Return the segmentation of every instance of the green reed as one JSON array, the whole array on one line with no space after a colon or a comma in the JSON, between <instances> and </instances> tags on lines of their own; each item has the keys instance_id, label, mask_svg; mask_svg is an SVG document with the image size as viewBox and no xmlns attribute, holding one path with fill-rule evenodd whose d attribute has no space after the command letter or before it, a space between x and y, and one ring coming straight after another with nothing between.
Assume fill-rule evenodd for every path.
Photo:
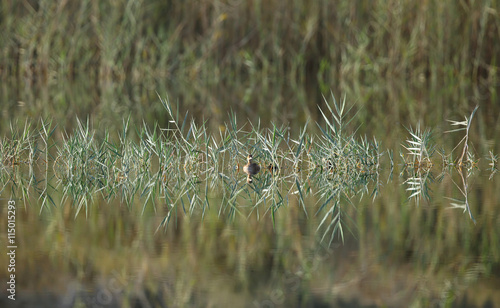
<instances>
[{"instance_id":1,"label":"green reed","mask_svg":"<svg viewBox=\"0 0 500 308\"><path fill-rule=\"evenodd\" d=\"M149 206L167 208L167 214L158 228L167 228L172 220L176 222L179 214L205 216L207 210L217 210L219 216L232 219L236 216L254 217L270 216L274 224L280 209L289 205L291 199L296 200L306 217L312 212L321 219L317 228L330 243L338 236L343 242L345 230L354 224L345 209L353 205L353 197L367 195L375 199L380 189L380 146L376 139L360 138L346 129L354 117L344 98L338 103L332 93L330 102L325 98L326 111L320 109L325 125L317 124L320 134L309 134L307 123L295 138L291 135L289 127L272 124L270 128L261 128L260 122L238 125L235 115L215 134L210 134L204 121L199 125L186 114L181 117L167 98L159 98L169 117L167 128L144 125L130 129L130 117L124 121L123 127L117 138L112 138L107 130L101 138L97 138L89 120L85 122L77 121L77 128L71 133L64 133L59 143L52 138L55 130L50 123L42 121L39 129L33 129L27 123L22 131L12 128L11 138L4 138L1 145L2 169L0 177L3 192L9 187L12 196L22 198L25 203L33 202L33 197L38 198L42 210L49 204L55 206L69 202L75 207L75 216L100 200L108 201L118 199L129 207L138 202L142 203L142 212ZM409 129L410 137L404 146L408 154L401 153L404 163L402 174L411 168L411 174L405 181L411 198L428 197L427 188L434 150L429 131L422 131L418 125L415 130ZM247 154L252 154L262 171L254 177L252 183L248 183L242 169ZM464 146L468 163L472 164L470 151ZM468 120L466 134L467 138L474 109ZM316 198L318 204L310 205L310 198ZM464 188L465 203L472 218ZM220 197L220 205L212 202ZM60 191L60 198L53 197ZM394 163L391 154L391 169ZM460 158L461 165L467 162Z\"/></svg>"},{"instance_id":2,"label":"green reed","mask_svg":"<svg viewBox=\"0 0 500 308\"><path fill-rule=\"evenodd\" d=\"M407 151L406 154L400 153L403 163L403 168L400 175L406 174L406 178L404 182L407 186L406 190L411 193L408 199L415 199L417 205L422 197L430 201L429 188L429 182L436 180L430 171L434 165L431 158L435 150L435 146L432 142L432 136L430 130L422 131L419 124L416 129L408 129L410 136L403 147ZM451 200L451 208L459 208L467 211L472 221L476 223L471 211L468 199L468 179L476 168L478 161L469 147L469 133L472 119L479 106L476 106L469 117L465 117L465 121L458 121L448 120L452 126L459 126L459 128L444 132L447 133L465 131L464 136L458 144L452 149L450 153L446 154L444 150L438 151L442 158L443 169L441 173L437 178L441 181L447 174L446 169L452 166L456 167L461 180L460 185L451 179L464 198L462 200L446 197ZM494 174L496 158L490 150L489 156L491 171L490 180ZM452 159L453 152L463 143L462 151L459 157L455 160Z\"/></svg>"},{"instance_id":3,"label":"green reed","mask_svg":"<svg viewBox=\"0 0 500 308\"><path fill-rule=\"evenodd\" d=\"M89 79L97 85L116 84L122 100L134 88L133 95L148 98L129 106L134 111L134 121L153 118L147 111L157 110L151 85L168 83L171 90L183 84L191 90L181 94L197 119L209 112L218 121L222 121L226 110L237 104L239 110L248 110L248 117L285 123L292 116L282 110L298 109L304 111L304 116L294 120L301 125L315 113L317 100L333 86L333 90L346 92L349 97L358 97L366 109L359 114L359 121L370 124L387 115L387 110L394 110L403 123L415 122L428 111L407 93L409 87L432 101L434 93L446 93L446 99L436 112L428 115L434 121L441 119L446 108L467 108L466 97L486 97L492 102L496 101L498 90L498 69L500 46L491 36L498 31L498 1L479 1L464 3L450 0L429 2L422 6L407 0L395 4L384 1L373 1L362 3L321 1L311 4L307 1L295 0L286 5L281 1L232 1L228 3L203 0L175 2L118 0L108 3L95 3L91 1L54 3L49 1L7 3L1 6L0 17L0 78L7 83L3 92L12 91L39 86L43 89L56 86L71 79L102 98L98 103L93 103L78 93L71 93L51 104L35 104L29 111L47 116L57 114L64 119L70 102L81 104L84 111L102 109L112 114L119 112L99 89L88 84ZM197 104L199 97L204 97L208 103L203 109ZM395 108L391 105L397 100L406 101ZM381 108L371 108L374 99ZM491 104L492 112L499 109L495 104ZM13 96L4 99L16 101ZM225 94L219 96L222 87Z\"/></svg>"}]
</instances>

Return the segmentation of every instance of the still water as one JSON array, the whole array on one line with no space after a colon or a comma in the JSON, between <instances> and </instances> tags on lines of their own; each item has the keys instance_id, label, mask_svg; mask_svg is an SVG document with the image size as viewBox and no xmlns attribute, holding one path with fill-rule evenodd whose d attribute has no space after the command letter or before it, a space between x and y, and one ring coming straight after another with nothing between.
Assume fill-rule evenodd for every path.
<instances>
[{"instance_id":1,"label":"still water","mask_svg":"<svg viewBox=\"0 0 500 308\"><path fill-rule=\"evenodd\" d=\"M35 120L28 131L37 132L27 138L22 124L17 135L4 130L0 227L3 244L12 238L15 242L15 302L8 299L9 291L2 288L1 307L108 307L131 306L293 307L462 306L492 307L500 305L499 280L500 239L499 192L495 147L480 130L484 117L473 116L474 105L466 112L430 127L405 125L396 136L384 122L365 139L356 126L340 125L338 119L345 119L329 98L330 110L323 104L317 123L294 127L253 123L249 124L235 116L216 129L168 112L160 127L128 125L126 119L113 122L109 139L104 131L92 129L92 121L75 121L64 129ZM243 168L249 152L262 169L249 183ZM2 280L8 281L10 256L2 253L0 259ZM446 132L459 127L464 118L471 122L469 140L463 141L466 131ZM15 204L15 233L10 232L9 200ZM352 118L364 112L353 106ZM13 155L20 146L23 150L21 157ZM427 127L433 130L432 138L426 132Z\"/></svg>"}]
</instances>

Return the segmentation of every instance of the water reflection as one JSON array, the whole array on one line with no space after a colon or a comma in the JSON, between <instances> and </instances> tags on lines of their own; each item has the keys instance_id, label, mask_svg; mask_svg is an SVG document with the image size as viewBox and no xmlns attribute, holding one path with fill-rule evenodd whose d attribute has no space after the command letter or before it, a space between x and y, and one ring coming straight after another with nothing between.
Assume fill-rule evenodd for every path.
<instances>
[{"instance_id":1,"label":"water reflection","mask_svg":"<svg viewBox=\"0 0 500 308\"><path fill-rule=\"evenodd\" d=\"M68 280L89 284L91 292L83 292L84 286L77 285L63 291L71 300L89 303L98 300L115 274L120 272L125 282L117 293L108 293L111 305L119 301L136 302L137 296L148 302L154 302L168 293L182 305L228 304L233 293L249 292L241 303L285 305L303 301L309 304L336 303L329 295L348 300L361 296L354 304L372 304L391 300L394 305L406 303L411 299L419 303L449 295L461 285L492 274L499 259L496 200L495 157L490 155L490 181L478 183L473 180L481 170L474 157L466 154L460 161L442 153L441 164L436 163L435 151L427 132L418 128L409 131L400 163L394 161L390 151L381 151L379 141L342 133L342 115L331 110L319 135L309 134L305 126L294 139L286 127L242 129L237 126L235 118L214 136L205 127L174 118L166 129L144 127L136 129L138 135L131 138L129 124L125 122L118 139L98 138L88 123L78 122L76 130L61 142L50 142L54 129L49 123L42 123L40 129L28 129L3 142L2 196L9 195L26 204L24 248L31 244L38 253L50 255L54 261L46 269L53 271L61 261L64 265L63 272L76 274ZM399 300L389 291L368 286L370 279L383 279L387 283L393 282L380 263L396 261L400 278L413 275L402 283ZM426 291L428 280L437 278L430 274L420 281L419 274L404 268L407 261L424 271L447 272L448 276ZM229 288L224 299L205 301L197 292L211 290L212 275L216 277L217 284ZM262 168L248 184L248 174L242 171L250 153ZM467 210L471 219L484 229L479 232L462 216L450 211L449 206ZM26 249L20 262L30 263L31 257ZM133 283L140 284L138 296L128 285ZM476 185L490 192L483 196L475 190ZM155 283L134 280L137 276L148 278ZM32 223L44 241L33 235ZM193 290L192 279L203 280ZM151 267L163 269L161 275L155 274ZM402 181L391 176L398 171ZM352 265L344 264L349 259L356 260ZM414 209L408 200L420 205ZM463 253L464 258L448 256ZM488 204L485 210L477 205ZM38 205L41 211L30 210ZM44 223L36 222L41 216Z\"/></svg>"},{"instance_id":2,"label":"water reflection","mask_svg":"<svg viewBox=\"0 0 500 308\"><path fill-rule=\"evenodd\" d=\"M320 203L316 214L324 216L317 229L323 229L323 240L328 233L330 244L337 234L344 238L343 224L347 218L342 203L350 204L355 196L369 195L375 199L380 189L380 158L384 156L375 137L372 141L343 133L345 118L345 100L338 104L333 97L332 108L328 104L329 116L322 112L326 125L320 128L322 134L318 136L308 134L304 126L297 139L291 138L288 127L273 126L272 130L255 127L248 131L238 128L234 116L216 138L208 133L205 125L199 126L192 120L188 127L186 117L181 123L168 101L160 99L171 118L171 126L165 129L143 127L138 133L139 142L129 137L129 121L124 122L118 144L111 140L107 132L102 140L97 140L88 123L77 122L77 128L60 143L48 143L55 130L50 123L42 121L39 130L25 126L22 132L13 131L11 140L5 138L2 147L3 163L1 177L2 191L9 190L12 197L29 202L35 196L43 208L48 204L55 205L54 194L63 204L67 198L76 208L76 216L82 209L87 211L97 197L108 202L116 198L131 207L137 197L142 206L164 204L170 209L161 226L167 228L173 213L180 209L191 216L201 210L202 216L210 206L210 200L215 197L223 199L217 213L231 217L238 213L247 216L256 211L257 217L269 213L273 221L278 209L289 203L289 198L296 198L307 216L306 198L313 197ZM400 154L403 163L400 174L409 193L408 199L415 199L418 205L422 198L430 202L429 182L436 179L432 176L434 148L429 130L424 130L408 128L408 138L403 146L406 152ZM468 146L469 127L477 106L469 117L463 122L451 121L453 125L464 126L465 136L462 140L463 149L458 159L452 161L451 156L460 143L448 154L441 153L443 170L438 177L441 181L453 166L462 180L456 185L463 199L452 199L452 207L465 209L475 223L468 199L468 177L477 168L477 161ZM491 179L496 169L496 157L490 152ZM395 165L392 156L388 150L391 172ZM248 202L252 204L249 208L240 205Z\"/></svg>"}]
</instances>

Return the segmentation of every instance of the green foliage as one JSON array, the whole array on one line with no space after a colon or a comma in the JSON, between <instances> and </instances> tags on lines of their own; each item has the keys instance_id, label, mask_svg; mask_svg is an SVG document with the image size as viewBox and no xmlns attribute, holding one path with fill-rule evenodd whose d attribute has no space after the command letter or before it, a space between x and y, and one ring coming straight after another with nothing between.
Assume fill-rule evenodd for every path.
<instances>
[{"instance_id":1,"label":"green foliage","mask_svg":"<svg viewBox=\"0 0 500 308\"><path fill-rule=\"evenodd\" d=\"M347 107L345 98L338 103L332 93L331 102L325 101L328 113L320 109L325 126L317 125L322 134L309 134L307 124L294 139L288 127L272 124L272 128L264 129L251 123L240 127L234 114L230 116L230 121L215 136L209 132L204 121L200 126L186 114L181 116L168 99L158 97L169 116L168 126L164 129L155 125L152 129L145 124L135 128L136 138L130 137L130 117L123 124L123 129L115 141L106 130L102 138L97 138L89 120L85 124L77 119L77 127L71 134L64 134L60 142L51 139L55 130L49 123L42 121L38 129L26 124L21 132L12 127L11 139L4 138L0 148L2 160L0 179L3 191L9 186L12 197L21 196L26 204L32 202L35 195L41 201L41 210L49 203L53 205L63 204L68 200L75 208L75 216L83 210L87 213L97 197L107 202L118 199L130 208L138 202L142 203L142 213L149 204L155 209L161 205L169 210L159 227L167 228L173 217L177 220L178 214L204 216L214 205L212 201L216 195L222 199L217 211L219 216L234 219L236 215L247 217L253 214L258 218L269 215L274 225L281 208L289 205L289 200L296 200L306 217L311 210L321 217L317 229L322 232L322 240L328 237L330 245L337 235L344 242L345 231L355 225L349 215L349 209L354 206L353 198L368 195L376 199L381 184L379 178L381 156L377 139L357 138L356 131L349 133L347 127L355 115L347 115L352 108ZM404 163L400 176L405 176L409 199L415 198L418 204L421 196L430 201L428 182L435 179L430 173L434 165L431 159L434 152L429 131L422 131L418 125L415 130L408 129L410 137L403 146L408 153L400 153ZM477 108L465 122L460 124L468 127L463 141L466 160L459 159L456 166L461 176L461 185L456 184L466 201L453 200L452 207L465 208L474 222L468 199L467 180L470 174L462 173L462 166L468 166L468 172L473 171L476 162L468 146L470 122ZM250 153L263 170L250 181L245 177L241 164ZM53 201L59 190L61 197L58 202ZM309 202L314 196L316 204ZM395 164L390 156L392 169Z\"/></svg>"},{"instance_id":2,"label":"green foliage","mask_svg":"<svg viewBox=\"0 0 500 308\"><path fill-rule=\"evenodd\" d=\"M294 119L301 127L309 116L315 121L316 107L322 97L317 89L325 93L330 89L358 98L366 109L357 121L375 123L389 112L398 120L415 123L427 111L420 101L437 101L435 95L442 95L440 104L467 108L466 97L470 96L495 99L498 88L497 66L500 61L500 45L496 37L499 31L497 1L428 1L423 4L407 1L392 2L382 1L357 2L307 1L155 1L130 1L94 2L10 1L2 4L0 12L0 78L9 83L3 91L17 93L27 85L31 87L70 89L70 81L92 83L81 91L90 90L101 99L90 103L85 99L79 100L80 93L68 93L48 101L51 107L42 109L45 115L68 111L69 102L78 102L80 115L98 108L118 112L131 109L141 119L146 118L145 110L159 111L153 102L154 90L163 87L170 92L182 85L187 89L174 93L197 118L204 114L221 123L228 108L236 106L238 112L252 118L260 117L267 123ZM437 121L444 116L442 111L428 115ZM289 110L302 110L305 117L297 117ZM123 102L125 94L132 95L130 102ZM120 100L120 106L113 105L110 99ZM12 94L5 99L16 101ZM116 88L105 90L113 84Z\"/></svg>"},{"instance_id":3,"label":"green foliage","mask_svg":"<svg viewBox=\"0 0 500 308\"><path fill-rule=\"evenodd\" d=\"M250 123L250 130L239 127L234 116L215 136L208 132L205 123L198 125L194 120L188 121L188 115L181 117L167 99L159 98L170 118L167 128L142 126L136 128L137 142L130 135L129 119L124 121L120 136L114 141L106 131L103 138L97 138L88 119L86 123L77 120L77 127L71 134L65 134L60 142L49 139L53 131L49 134L50 126L42 122L42 127L34 130L27 126L21 135L13 130L13 139L5 140L2 146L3 168L0 179L4 186L11 184L13 196L17 196L17 190L22 190L25 202L32 202L29 193L32 188L42 200L53 200L52 196L58 189L62 193L59 203L63 204L68 200L76 207L75 216L82 210L87 212L98 197L108 202L117 198L130 207L138 200L143 203L143 211L149 203L155 208L160 203L170 210L161 225L166 228L172 218L179 212L189 215L198 214L205 215L212 205L210 201L216 194L223 198L218 210L219 214L232 218L236 215L270 215L274 223L280 209L288 204L290 199L297 199L306 217L311 207L308 200L313 193L312 182L316 183L322 208L329 207L318 229L325 227L325 233L331 232L330 243L337 233L344 239L344 224L346 217L341 200L348 200L360 192L364 192L378 170L378 150L375 144L362 139L358 142L354 135L344 135L346 111L345 99L338 105L332 94L333 108L326 101L332 121L324 114L327 126L321 129L323 134L318 138L307 133L307 125L301 131L297 139L290 136L289 128L285 126L263 129ZM248 154L252 154L257 163L261 165L262 172L254 177L253 181L248 183L242 175L240 164ZM32 170L34 165L40 167L38 151L46 155L42 168L45 172L38 174ZM11 174L17 174L26 181L15 190L19 183ZM48 158L48 151L51 147L56 149ZM45 180L30 184L32 178ZM29 171L23 169L24 164L30 165Z\"/></svg>"}]
</instances>

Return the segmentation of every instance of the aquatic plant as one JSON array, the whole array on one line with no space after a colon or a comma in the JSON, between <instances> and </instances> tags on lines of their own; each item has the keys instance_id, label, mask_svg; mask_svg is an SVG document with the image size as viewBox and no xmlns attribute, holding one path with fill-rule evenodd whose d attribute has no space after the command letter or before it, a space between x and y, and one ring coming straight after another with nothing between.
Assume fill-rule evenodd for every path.
<instances>
[{"instance_id":1,"label":"aquatic plant","mask_svg":"<svg viewBox=\"0 0 500 308\"><path fill-rule=\"evenodd\" d=\"M460 121L446 120L450 122L452 126L461 126L461 127L445 132L447 133L461 131L465 131L464 137L462 139L452 151L452 152L456 149L463 143L462 151L456 162L457 168L461 169L464 167L468 168L468 169L474 166L476 161L473 158L473 153L469 151L469 132L472 119L477 110L480 106L476 106L469 117L468 119L466 116L464 121Z\"/></svg>"},{"instance_id":2,"label":"aquatic plant","mask_svg":"<svg viewBox=\"0 0 500 308\"><path fill-rule=\"evenodd\" d=\"M469 117L465 117L465 121L458 121L448 120L452 126L463 126L461 127L447 132L465 131L464 137L461 140L455 147L452 152L456 149L463 143L462 152L455 162L461 181L461 186L453 182L463 196L463 200L452 199L453 201L451 204L452 208L460 208L468 212L469 216L474 223L476 223L471 211L468 196L469 187L468 184L468 179L471 173L477 166L477 161L474 157L474 155L469 148L469 132L471 125L471 121L479 106L476 106Z\"/></svg>"},{"instance_id":3,"label":"aquatic plant","mask_svg":"<svg viewBox=\"0 0 500 308\"><path fill-rule=\"evenodd\" d=\"M260 128L260 122L238 125L236 116L231 115L230 120L215 135L209 132L205 122L198 124L186 114L180 118L177 107L172 106L167 98L158 97L169 117L168 125L165 129L155 124L151 129L147 124L130 129L130 117L123 122L123 127L117 138L112 138L107 130L99 139L88 118L85 123L77 119L77 128L70 133L63 133L60 141L53 140L54 130L50 122L42 121L40 127L34 130L27 123L21 132L12 127L11 138L3 138L0 146L2 161L0 176L2 192L9 188L12 196L21 197L26 204L37 198L41 212L49 204L55 206L68 202L75 207L75 216L82 211L88 212L89 208L99 200L109 201L116 199L130 207L142 202L142 213L150 205L155 211L159 205L167 209L167 214L158 228L168 228L172 218L176 224L179 214L204 216L208 210L217 210L219 216L232 220L237 215L260 218L270 216L274 226L279 209L290 205L290 200L296 200L305 216L309 217L312 210L319 219L317 231L322 233L321 238L331 243L337 235L344 242L345 232L355 225L347 210L356 206L352 198L368 195L375 199L380 189L380 158L386 151L381 151L377 139L356 136L357 129L346 129L355 115L348 115L352 108L347 106L345 96L339 103L331 93L331 100L323 99L327 110L320 109L324 124L317 123L320 135L309 134L307 124L300 130L297 138L291 136L289 127L274 125L267 129ZM407 152L400 152L403 162L402 175L408 176L404 182L410 194L409 199L429 198L428 180L434 180L430 172L434 165L432 157L434 150L429 130L422 130L418 124L415 129L408 128L409 137L403 147ZM471 168L475 161L468 146L470 122L477 109L463 122L451 122L465 127L462 155L454 164L460 172L463 167ZM253 175L250 182L242 167L250 153L254 161L262 171ZM465 198L465 206L473 220L467 197L467 175L462 176L462 191ZM391 150L387 150L393 169L394 163Z\"/></svg>"},{"instance_id":4,"label":"aquatic plant","mask_svg":"<svg viewBox=\"0 0 500 308\"><path fill-rule=\"evenodd\" d=\"M414 131L411 127L407 129L410 135L406 142L403 146L407 151L406 155L400 152L400 155L404 163L401 175L406 172L409 174L407 178L404 182L407 186L406 190L411 193L408 199L414 198L418 206L421 196L428 200L430 199L428 182L430 174L430 171L433 165L431 158L434 151L434 147L431 143L431 132L428 130L422 131L419 124Z\"/></svg>"}]
</instances>

